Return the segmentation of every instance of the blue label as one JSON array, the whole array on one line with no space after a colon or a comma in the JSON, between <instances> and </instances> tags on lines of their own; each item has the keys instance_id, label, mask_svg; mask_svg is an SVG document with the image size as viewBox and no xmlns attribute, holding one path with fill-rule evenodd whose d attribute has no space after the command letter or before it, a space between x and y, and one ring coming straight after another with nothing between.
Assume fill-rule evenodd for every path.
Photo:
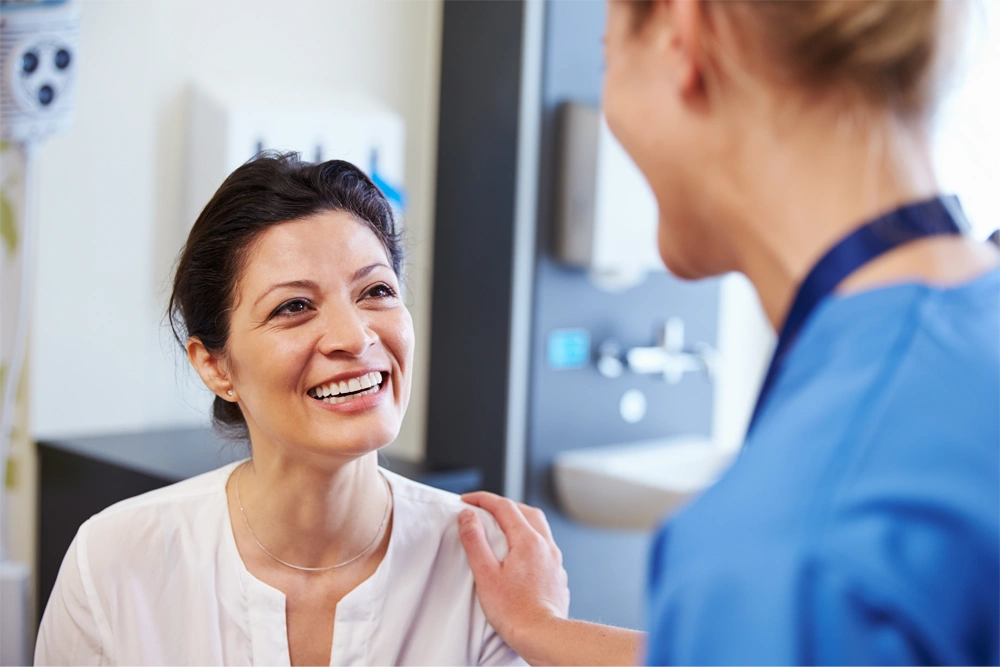
<instances>
[{"instance_id":1,"label":"blue label","mask_svg":"<svg viewBox=\"0 0 1000 667\"><path fill-rule=\"evenodd\" d=\"M396 205L400 210L405 210L406 206L405 195L401 187L395 187L383 178L378 170L378 152L374 148L371 153L370 166L370 177L375 185L381 190L383 194L390 203Z\"/></svg>"},{"instance_id":2,"label":"blue label","mask_svg":"<svg viewBox=\"0 0 1000 667\"><path fill-rule=\"evenodd\" d=\"M555 370L563 370L583 368L590 364L590 335L588 331L583 329L562 329L550 332L547 343L547 360L549 367Z\"/></svg>"}]
</instances>

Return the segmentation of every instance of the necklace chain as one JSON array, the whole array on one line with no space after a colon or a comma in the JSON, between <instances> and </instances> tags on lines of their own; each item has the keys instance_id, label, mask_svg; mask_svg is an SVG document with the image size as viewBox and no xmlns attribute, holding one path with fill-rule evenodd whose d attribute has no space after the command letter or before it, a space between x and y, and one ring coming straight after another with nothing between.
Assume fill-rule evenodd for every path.
<instances>
[{"instance_id":1,"label":"necklace chain","mask_svg":"<svg viewBox=\"0 0 1000 667\"><path fill-rule=\"evenodd\" d=\"M236 485L236 494L238 506L245 525L250 535L259 548L272 559L283 565L296 570L308 572L315 572L328 571L346 566L360 559L371 551L381 536L388 520L392 505L392 494L388 481L383 474L379 473L385 483L387 494L386 509L377 531L370 543L358 554L346 561L329 566L319 567L305 567L292 564L280 559L266 548L256 536L250 526L243 507L240 494L240 482L243 470L248 465L243 463L237 474Z\"/></svg>"}]
</instances>

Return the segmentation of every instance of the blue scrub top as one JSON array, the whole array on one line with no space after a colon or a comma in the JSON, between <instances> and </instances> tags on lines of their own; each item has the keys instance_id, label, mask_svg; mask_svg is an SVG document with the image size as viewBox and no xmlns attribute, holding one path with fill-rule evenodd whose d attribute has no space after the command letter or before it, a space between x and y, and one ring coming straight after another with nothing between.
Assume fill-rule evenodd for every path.
<instances>
[{"instance_id":1,"label":"blue scrub top","mask_svg":"<svg viewBox=\"0 0 1000 667\"><path fill-rule=\"evenodd\" d=\"M823 301L818 307L790 351L757 424L736 464L710 489L658 532L650 568L649 664L998 664L1000 657L1000 273L999 269L967 284L946 290L911 283Z\"/></svg>"}]
</instances>

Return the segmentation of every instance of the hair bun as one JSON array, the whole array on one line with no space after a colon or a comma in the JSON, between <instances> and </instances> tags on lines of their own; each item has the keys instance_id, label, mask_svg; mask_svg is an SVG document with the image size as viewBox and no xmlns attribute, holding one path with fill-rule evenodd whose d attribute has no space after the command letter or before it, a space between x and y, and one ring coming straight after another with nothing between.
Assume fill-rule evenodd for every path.
<instances>
[{"instance_id":1,"label":"hair bun","mask_svg":"<svg viewBox=\"0 0 1000 667\"><path fill-rule=\"evenodd\" d=\"M759 55L768 75L777 76L778 80L824 95L832 91L853 96L851 100L894 110L907 115L923 115L933 110L943 63L945 21L953 12L959 16L963 3L928 0L705 0L706 11L719 17L730 26L751 60ZM632 3L636 27L641 26L652 12L652 0L637 0ZM720 53L722 63L734 74L745 79L744 58ZM717 47L706 37L705 49L715 51Z\"/></svg>"},{"instance_id":2,"label":"hair bun","mask_svg":"<svg viewBox=\"0 0 1000 667\"><path fill-rule=\"evenodd\" d=\"M834 86L857 92L868 102L909 114L927 111L932 106L936 91L935 60L940 50L942 6L940 0L813 0L809 2L752 2L746 7L755 17L771 59L786 68L800 84L819 90Z\"/></svg>"}]
</instances>

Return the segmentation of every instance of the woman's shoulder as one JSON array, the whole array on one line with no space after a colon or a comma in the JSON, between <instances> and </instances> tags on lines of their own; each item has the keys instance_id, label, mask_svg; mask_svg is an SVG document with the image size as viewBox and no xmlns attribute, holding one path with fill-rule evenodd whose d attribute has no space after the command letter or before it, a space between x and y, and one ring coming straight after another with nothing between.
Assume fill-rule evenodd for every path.
<instances>
[{"instance_id":1,"label":"woman's shoulder","mask_svg":"<svg viewBox=\"0 0 1000 667\"><path fill-rule=\"evenodd\" d=\"M143 560L161 547L165 549L179 540L215 535L214 541L219 541L219 523L227 518L225 487L227 480L237 462L195 477L116 503L90 518L81 526L77 536L79 547L85 549L88 561L93 568L101 568L103 564L113 564L116 568L132 559Z\"/></svg>"},{"instance_id":2,"label":"woman's shoulder","mask_svg":"<svg viewBox=\"0 0 1000 667\"><path fill-rule=\"evenodd\" d=\"M390 544L386 559L389 567L379 569L387 575L382 580L386 597L382 621L383 627L408 628L407 633L393 632L404 638L404 645L396 645L400 638L385 636L381 642L383 651L394 646L384 661L400 664L431 662L435 664L523 664L489 625L478 598L473 577L458 529L458 516L464 509L473 509L479 516L496 558L505 558L508 550L506 538L491 514L462 502L459 496L383 470L393 492L394 510ZM405 637L440 635L441 628L448 628L449 641L435 640L433 648Z\"/></svg>"},{"instance_id":3,"label":"woman's shoulder","mask_svg":"<svg viewBox=\"0 0 1000 667\"><path fill-rule=\"evenodd\" d=\"M225 485L231 473L240 462L234 462L219 468L185 480L118 502L95 515L87 522L92 525L102 523L127 522L153 516L162 517L164 511L211 500L225 493Z\"/></svg>"},{"instance_id":4,"label":"woman's shoulder","mask_svg":"<svg viewBox=\"0 0 1000 667\"><path fill-rule=\"evenodd\" d=\"M392 489L394 506L394 521L403 521L419 530L413 532L424 540L437 540L452 546L452 550L464 557L464 553L459 540L457 519L460 512L470 508L478 514L486 532L487 537L497 557L502 558L506 555L508 548L505 535L490 512L465 504L457 494L423 484L387 470L381 469Z\"/></svg>"}]
</instances>

